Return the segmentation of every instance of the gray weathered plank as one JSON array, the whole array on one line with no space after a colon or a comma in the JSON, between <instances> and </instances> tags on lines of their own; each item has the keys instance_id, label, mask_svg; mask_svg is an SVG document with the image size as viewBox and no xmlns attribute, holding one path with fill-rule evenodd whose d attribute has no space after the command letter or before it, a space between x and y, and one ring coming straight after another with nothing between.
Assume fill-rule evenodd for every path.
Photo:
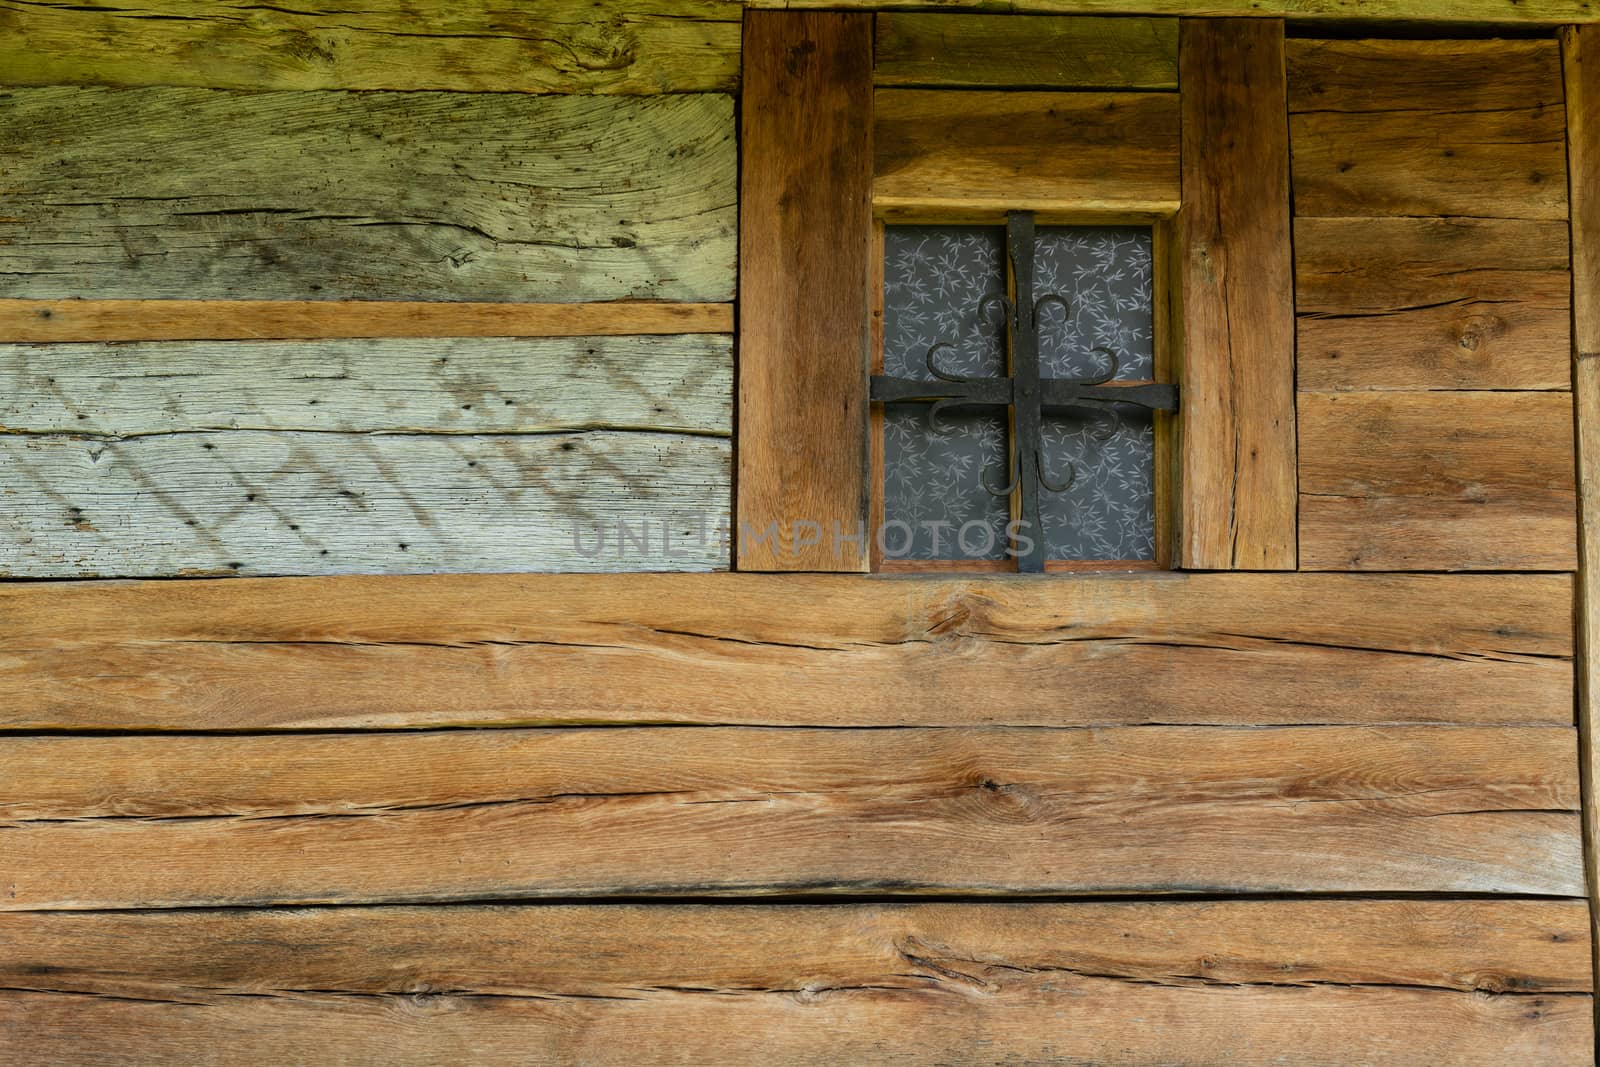
<instances>
[{"instance_id":1,"label":"gray weathered plank","mask_svg":"<svg viewBox=\"0 0 1600 1067\"><path fill-rule=\"evenodd\" d=\"M294 431L198 431L119 439L49 435L0 435L0 545L0 575L157 577L178 574L322 574L371 572L615 570L725 569L728 555L711 531L726 518L730 489L728 440L697 435L604 431L546 434L336 434ZM620 540L617 523L625 523L636 541Z\"/></svg>"},{"instance_id":2,"label":"gray weathered plank","mask_svg":"<svg viewBox=\"0 0 1600 1067\"><path fill-rule=\"evenodd\" d=\"M0 346L0 453L9 460L0 483L0 574L38 576L461 570L702 569L724 567L727 554L697 527L727 518L731 408L731 338L689 336L520 339L490 338L26 345ZM588 560L578 546L595 547L595 524L625 520L637 534L648 520L650 546L619 557L614 528L609 552ZM678 542L669 558L660 542L661 522Z\"/></svg>"},{"instance_id":3,"label":"gray weathered plank","mask_svg":"<svg viewBox=\"0 0 1600 1067\"><path fill-rule=\"evenodd\" d=\"M184 88L112 89L65 88L19 89L0 96L0 297L350 299L354 298L507 301L657 300L726 302L734 292L736 155L732 100L712 94L641 97L551 97L514 94L243 92Z\"/></svg>"},{"instance_id":4,"label":"gray weathered plank","mask_svg":"<svg viewBox=\"0 0 1600 1067\"><path fill-rule=\"evenodd\" d=\"M147 0L136 9L34 0L0 0L0 81L13 85L172 85L251 89L365 89L611 93L726 91L736 88L739 70L740 0L540 0L535 4L485 0L304 0L282 7L242 0Z\"/></svg>"},{"instance_id":5,"label":"gray weathered plank","mask_svg":"<svg viewBox=\"0 0 1600 1067\"><path fill-rule=\"evenodd\" d=\"M731 431L732 343L725 335L681 335L526 339L492 338L39 344L0 346L0 432L133 436L184 431L237 429L353 432L534 433L612 429L728 436Z\"/></svg>"}]
</instances>

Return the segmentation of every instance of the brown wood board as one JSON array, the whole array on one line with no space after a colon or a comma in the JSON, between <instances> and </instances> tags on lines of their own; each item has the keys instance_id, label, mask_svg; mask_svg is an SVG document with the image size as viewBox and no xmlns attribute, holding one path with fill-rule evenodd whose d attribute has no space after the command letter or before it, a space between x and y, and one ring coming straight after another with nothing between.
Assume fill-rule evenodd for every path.
<instances>
[{"instance_id":1,"label":"brown wood board","mask_svg":"<svg viewBox=\"0 0 1600 1067\"><path fill-rule=\"evenodd\" d=\"M462 731L257 737L12 738L0 755L11 803L5 804L7 910L423 901L524 897L893 892L997 895L1075 893L1404 892L1584 895L1575 734L1571 727L1311 727L1268 729L1173 727L1050 729L755 730L738 727Z\"/></svg>"},{"instance_id":2,"label":"brown wood board","mask_svg":"<svg viewBox=\"0 0 1600 1067\"><path fill-rule=\"evenodd\" d=\"M1181 506L1178 564L1195 569L1293 570L1296 562L1293 262L1290 247L1288 147L1283 122L1283 27L1281 21L1191 21L1182 24L1180 66L1183 91L1183 208L1177 222L1180 276Z\"/></svg>"},{"instance_id":3,"label":"brown wood board","mask_svg":"<svg viewBox=\"0 0 1600 1067\"><path fill-rule=\"evenodd\" d=\"M739 569L761 571L860 571L866 569L868 316L871 271L872 27L871 15L826 13L795 15L752 13L745 23L742 141L739 386L735 562Z\"/></svg>"},{"instance_id":4,"label":"brown wood board","mask_svg":"<svg viewBox=\"0 0 1600 1067\"><path fill-rule=\"evenodd\" d=\"M480 1063L526 1063L529 1057L621 1064L735 1059L807 1064L848 1056L874 1062L987 1061L1000 1049L1051 1061L1067 1054L1094 1061L1114 1047L1125 1064L1216 1063L1407 1064L1439 1056L1460 1064L1584 1064L1590 1045L1587 918L1581 901L1312 901L804 906L494 906L212 910L171 913L15 913L0 920L0 1041L60 1063L181 1057L192 1063L279 1063L293 1053L318 1062L383 1054L390 1062L455 1064L468 1044Z\"/></svg>"},{"instance_id":5,"label":"brown wood board","mask_svg":"<svg viewBox=\"0 0 1600 1067\"><path fill-rule=\"evenodd\" d=\"M1141 723L1572 723L1572 581L1568 576L1205 575L891 576L601 575L357 577L145 583L38 583L0 587L0 706L9 729L241 730L583 722L805 725L919 725Z\"/></svg>"}]
</instances>

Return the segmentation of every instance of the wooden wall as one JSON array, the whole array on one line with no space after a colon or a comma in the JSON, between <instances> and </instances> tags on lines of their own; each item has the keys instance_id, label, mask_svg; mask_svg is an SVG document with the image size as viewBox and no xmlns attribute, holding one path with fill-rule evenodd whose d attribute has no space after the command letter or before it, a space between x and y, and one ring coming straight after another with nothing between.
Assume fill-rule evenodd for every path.
<instances>
[{"instance_id":1,"label":"wooden wall","mask_svg":"<svg viewBox=\"0 0 1600 1067\"><path fill-rule=\"evenodd\" d=\"M1246 5L1015 3L1022 15L742 13L738 0L296 6L165 0L151 16L0 1L0 575L0 605L0 1055L14 1064L665 1063L1592 1064L1595 972L1583 825L1593 818L1573 694L1587 659L1574 477L1570 215L1566 147L1584 112L1564 92L1554 36L1462 40L1323 33L1340 2L1278 4L1309 21L1158 17L1244 14ZM737 254L763 191L747 182L751 128L772 143L874 144L830 170L861 202L773 177L835 223L994 212L1015 197L1075 217L1138 217L1164 233L1187 464L1170 500L1180 571L1049 576L531 572L723 571L731 561L717 528L764 501L751 480L811 469L781 449L744 450L761 389L799 388L791 430L865 423L859 406L840 416L860 327L794 332L856 265L804 233L807 290L760 288L785 268ZM1576 17L1556 0L1388 1L1381 14L1554 25ZM853 87L791 129L772 86L810 76L824 56ZM867 446L824 441L822 506L861 508Z\"/></svg>"},{"instance_id":2,"label":"wooden wall","mask_svg":"<svg viewBox=\"0 0 1600 1067\"><path fill-rule=\"evenodd\" d=\"M1341 570L1572 570L1577 563L1570 355L1570 290L1565 133L1560 47L1556 41L1296 41L1287 50L1294 197L1300 444L1300 544L1304 567Z\"/></svg>"},{"instance_id":3,"label":"wooden wall","mask_svg":"<svg viewBox=\"0 0 1600 1067\"><path fill-rule=\"evenodd\" d=\"M302 13L216 3L175 3L167 17L130 19L113 10L7 7L0 236L0 336L78 344L0 347L0 445L7 470L0 575L43 577L726 568L728 554L715 532L729 517L736 168L737 5L707 0L695 5L542 5L514 15L489 5L435 5L403 18L386 5Z\"/></svg>"}]
</instances>

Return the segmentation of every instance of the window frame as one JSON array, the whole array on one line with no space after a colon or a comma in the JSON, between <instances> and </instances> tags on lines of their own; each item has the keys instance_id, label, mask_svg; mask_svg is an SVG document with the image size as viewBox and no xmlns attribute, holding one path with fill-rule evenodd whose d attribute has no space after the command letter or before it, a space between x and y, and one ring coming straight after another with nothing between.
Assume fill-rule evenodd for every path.
<instances>
[{"instance_id":1,"label":"window frame","mask_svg":"<svg viewBox=\"0 0 1600 1067\"><path fill-rule=\"evenodd\" d=\"M987 571L975 561L901 563L882 559L872 535L882 520L882 407L868 403L867 377L883 363L883 235L886 224L1002 224L1007 210L1032 210L1039 225L1134 224L1152 227L1157 379L1179 384L1180 412L1157 415L1156 569L1289 570L1297 568L1297 473L1294 398L1294 306L1283 20L1187 19L1180 21L1178 92L919 89L873 86L870 17L862 13L764 11L747 14L741 233L734 565L739 570L864 572ZM787 259L759 246L804 190L827 189L820 227L845 268L806 272L803 251ZM1048 141L996 142L985 106L1026 122L1088 127L1081 166L1066 155L1028 174L1028 152ZM810 346L806 324L860 313L860 349L850 329L836 330L837 346ZM1049 571L1129 569L1111 561L1053 561ZM959 159L966 143L997 151L998 159ZM776 156L788 184L747 180L773 167ZM870 170L863 189L857 154L864 137ZM750 538L776 531L777 551ZM798 400L773 385L803 382ZM954 116L946 129L936 121L947 107ZM814 104L850 100L845 111ZM959 122L984 135L962 138Z\"/></svg>"}]
</instances>

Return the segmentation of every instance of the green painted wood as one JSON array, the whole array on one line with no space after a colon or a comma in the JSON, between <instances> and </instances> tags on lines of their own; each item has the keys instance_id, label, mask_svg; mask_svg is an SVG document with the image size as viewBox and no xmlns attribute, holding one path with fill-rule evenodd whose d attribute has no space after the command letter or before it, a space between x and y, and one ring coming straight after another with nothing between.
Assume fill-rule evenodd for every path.
<instances>
[{"instance_id":1,"label":"green painted wood","mask_svg":"<svg viewBox=\"0 0 1600 1067\"><path fill-rule=\"evenodd\" d=\"M0 297L348 299L352 298L550 302L626 299L721 302L734 294L737 165L733 100L714 94L622 98L439 93L253 93L177 88L115 90L70 88L20 89L0 96Z\"/></svg>"},{"instance_id":2,"label":"green painted wood","mask_svg":"<svg viewBox=\"0 0 1600 1067\"><path fill-rule=\"evenodd\" d=\"M282 8L243 0L151 0L135 9L33 0L0 0L0 85L90 84L128 86L172 85L248 89L367 89L613 93L728 91L738 86L740 0L540 0L536 4L489 0L304 0Z\"/></svg>"}]
</instances>

